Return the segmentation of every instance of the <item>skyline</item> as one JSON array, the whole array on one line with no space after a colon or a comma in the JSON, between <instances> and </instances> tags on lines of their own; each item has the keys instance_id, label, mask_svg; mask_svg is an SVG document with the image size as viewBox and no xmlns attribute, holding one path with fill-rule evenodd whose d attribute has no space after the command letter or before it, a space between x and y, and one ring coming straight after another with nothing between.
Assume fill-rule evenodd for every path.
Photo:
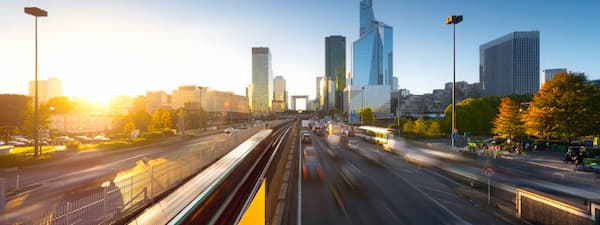
<instances>
[{"instance_id":1,"label":"skyline","mask_svg":"<svg viewBox=\"0 0 600 225\"><path fill-rule=\"evenodd\" d=\"M154 1L132 1L125 3L95 3L59 1L48 2L34 1L0 3L0 27L4 27L6 35L0 40L0 64L0 73L3 77L0 92L27 94L28 82L33 79L33 20L22 12L23 7L35 5L48 11L49 17L39 19L40 78L57 77L63 81L65 95L86 97L105 102L113 95L143 95L146 91L163 90L169 92L180 85L193 84L244 95L244 88L251 83L251 47L267 46L272 52L273 76L284 76L288 83L289 95L308 95L315 98L314 77L324 75L325 65L323 40L330 35L344 35L349 41L358 39L359 1L328 1L323 3L258 1L251 3L228 0L219 5L213 3L196 4L190 1L179 1L175 4L167 4ZM594 14L600 4L592 1L585 1L577 5L554 2L520 2L514 1L488 2L474 6L462 0L450 5L437 1L430 1L420 4L415 1L372 1L378 20L384 21L396 30L394 37L394 76L398 77L400 88L406 88L416 94L425 93L441 87L451 79L451 28L442 22L450 14L462 14L466 18L457 28L457 79L478 83L479 45L514 31L540 30L540 70L565 67L572 71L583 72L591 79L600 79L600 67L596 62L600 53L600 48L593 38L600 34L599 29L589 29L600 17ZM347 54L345 67L350 68L351 54ZM243 7L227 8L231 2ZM504 11L511 11L511 18L505 18ZM562 12L559 20L552 12ZM350 53L352 41L345 43ZM257 14L248 16L245 11Z\"/></svg>"}]
</instances>

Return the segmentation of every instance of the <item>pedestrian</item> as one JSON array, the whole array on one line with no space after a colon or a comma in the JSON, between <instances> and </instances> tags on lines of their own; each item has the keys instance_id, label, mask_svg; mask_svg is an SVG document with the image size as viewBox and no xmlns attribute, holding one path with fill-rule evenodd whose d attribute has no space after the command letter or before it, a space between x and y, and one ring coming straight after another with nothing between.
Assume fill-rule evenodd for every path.
<instances>
[{"instance_id":1,"label":"pedestrian","mask_svg":"<svg viewBox=\"0 0 600 225\"><path fill-rule=\"evenodd\" d=\"M576 169L579 165L583 165L584 153L583 151L579 151L579 152L575 157L575 167Z\"/></svg>"}]
</instances>

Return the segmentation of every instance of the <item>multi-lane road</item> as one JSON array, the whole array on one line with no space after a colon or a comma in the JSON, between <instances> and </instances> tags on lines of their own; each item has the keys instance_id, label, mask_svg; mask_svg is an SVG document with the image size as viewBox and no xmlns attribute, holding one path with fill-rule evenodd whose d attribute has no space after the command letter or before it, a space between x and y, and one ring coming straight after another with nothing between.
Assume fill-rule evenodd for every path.
<instances>
[{"instance_id":1,"label":"multi-lane road","mask_svg":"<svg viewBox=\"0 0 600 225\"><path fill-rule=\"evenodd\" d=\"M409 163L397 156L386 152L379 152L382 156L380 162L372 162L355 151L341 145L328 145L325 139L311 132L312 144L302 144L302 148L312 146L318 151L318 158L323 169L324 180L302 180L299 195L301 192L301 224L308 224L484 224L521 224L522 222L488 206L477 199L479 194L470 187L457 182L438 172ZM343 163L350 163L359 169L365 180L365 187L357 191L351 189L342 179L340 168ZM336 159L330 157L327 153L327 148L339 148L338 155ZM376 148L376 146L360 142L358 146L362 149Z\"/></svg>"}]
</instances>

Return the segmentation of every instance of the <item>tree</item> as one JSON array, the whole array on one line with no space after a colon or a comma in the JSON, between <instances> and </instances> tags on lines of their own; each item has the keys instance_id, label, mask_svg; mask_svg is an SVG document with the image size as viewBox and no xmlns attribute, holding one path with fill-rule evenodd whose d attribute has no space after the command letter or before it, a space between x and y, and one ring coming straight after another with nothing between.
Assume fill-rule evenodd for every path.
<instances>
[{"instance_id":1,"label":"tree","mask_svg":"<svg viewBox=\"0 0 600 225\"><path fill-rule=\"evenodd\" d=\"M402 128L402 132L408 134L414 134L414 122L412 120L408 119L403 125Z\"/></svg>"},{"instance_id":2,"label":"tree","mask_svg":"<svg viewBox=\"0 0 600 225\"><path fill-rule=\"evenodd\" d=\"M522 120L522 115L519 110L519 103L515 101L509 97L503 97L501 101L499 108L499 113L494 120L494 126L493 133L494 133L504 138L509 138L511 139L516 137L521 136L525 133L524 124Z\"/></svg>"},{"instance_id":3,"label":"tree","mask_svg":"<svg viewBox=\"0 0 600 225\"><path fill-rule=\"evenodd\" d=\"M168 110L163 108L156 109L153 114L151 120L151 125L150 125L153 130L167 129L172 127L172 120L171 111Z\"/></svg>"},{"instance_id":4,"label":"tree","mask_svg":"<svg viewBox=\"0 0 600 225\"><path fill-rule=\"evenodd\" d=\"M68 98L70 97L64 96L58 96L49 99L45 102L44 107L45 108L53 108L53 112L58 113L70 113L75 107L75 103Z\"/></svg>"},{"instance_id":5,"label":"tree","mask_svg":"<svg viewBox=\"0 0 600 225\"><path fill-rule=\"evenodd\" d=\"M569 73L561 73L554 76L552 80L546 82L530 103L529 110L525 117L526 130L527 134L533 135L542 138L556 137L566 139L570 142L574 138L585 135L591 134L595 128L595 122L598 121L598 113L593 110L597 107L598 100L593 98L598 96L598 89L593 85L588 83L584 75Z\"/></svg>"},{"instance_id":6,"label":"tree","mask_svg":"<svg viewBox=\"0 0 600 225\"><path fill-rule=\"evenodd\" d=\"M131 138L132 134L132 133L136 128L136 126L134 120L131 116L127 116L127 121L124 126L124 130L127 135L127 138Z\"/></svg>"},{"instance_id":7,"label":"tree","mask_svg":"<svg viewBox=\"0 0 600 225\"><path fill-rule=\"evenodd\" d=\"M371 109L372 108L361 108L360 112L359 113L361 119L364 124L372 125L374 121L374 115Z\"/></svg>"},{"instance_id":8,"label":"tree","mask_svg":"<svg viewBox=\"0 0 600 225\"><path fill-rule=\"evenodd\" d=\"M456 119L456 128L461 132L467 132L478 135L486 135L490 134L493 126L493 121L497 114L500 101L498 97L490 96L492 97L468 98L455 105L455 109L457 114ZM445 109L445 117L440 123L443 133L449 134L451 132L452 116L451 104Z\"/></svg>"},{"instance_id":9,"label":"tree","mask_svg":"<svg viewBox=\"0 0 600 225\"><path fill-rule=\"evenodd\" d=\"M428 129L427 130L427 136L432 137L438 137L442 136L441 128L439 120L433 120L429 125Z\"/></svg>"},{"instance_id":10,"label":"tree","mask_svg":"<svg viewBox=\"0 0 600 225\"><path fill-rule=\"evenodd\" d=\"M426 136L428 127L425 121L422 117L419 117L414 123L414 128L413 126L414 131L413 131L416 135L421 136Z\"/></svg>"},{"instance_id":11,"label":"tree","mask_svg":"<svg viewBox=\"0 0 600 225\"><path fill-rule=\"evenodd\" d=\"M141 131L144 132L149 130L151 122L151 117L149 113L144 109L140 109L132 113L129 114L129 115L135 124L135 127Z\"/></svg>"}]
</instances>

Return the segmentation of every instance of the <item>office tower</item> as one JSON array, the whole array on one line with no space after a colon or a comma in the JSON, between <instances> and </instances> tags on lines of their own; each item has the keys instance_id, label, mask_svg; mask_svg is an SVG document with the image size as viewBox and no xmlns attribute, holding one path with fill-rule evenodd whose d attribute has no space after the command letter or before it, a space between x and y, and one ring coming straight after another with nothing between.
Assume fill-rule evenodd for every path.
<instances>
[{"instance_id":1,"label":"office tower","mask_svg":"<svg viewBox=\"0 0 600 225\"><path fill-rule=\"evenodd\" d=\"M286 95L286 81L283 76L276 76L273 80L273 85L274 91L273 98L272 102L273 112L281 112L285 111L286 107L285 103L286 103L285 99Z\"/></svg>"},{"instance_id":2,"label":"office tower","mask_svg":"<svg viewBox=\"0 0 600 225\"><path fill-rule=\"evenodd\" d=\"M566 68L558 68L556 69L549 69L543 70L542 80L541 85L543 86L545 82L551 80L554 76L556 74L565 72L564 73L568 72Z\"/></svg>"},{"instance_id":3,"label":"office tower","mask_svg":"<svg viewBox=\"0 0 600 225\"><path fill-rule=\"evenodd\" d=\"M504 96L512 94L532 94L538 92L540 75L539 70L539 31L530 31L528 32L513 32L494 40L480 46L480 80L483 96Z\"/></svg>"},{"instance_id":4,"label":"office tower","mask_svg":"<svg viewBox=\"0 0 600 225\"><path fill-rule=\"evenodd\" d=\"M343 112L343 91L346 86L346 39L344 36L336 35L325 37L325 79L329 82L326 82L326 88L325 102L328 103L324 105L326 111L335 109L339 112Z\"/></svg>"},{"instance_id":5,"label":"office tower","mask_svg":"<svg viewBox=\"0 0 600 225\"><path fill-rule=\"evenodd\" d=\"M393 91L397 91L398 89L398 77L394 76L393 79L392 85L392 89Z\"/></svg>"},{"instance_id":6,"label":"office tower","mask_svg":"<svg viewBox=\"0 0 600 225\"><path fill-rule=\"evenodd\" d=\"M41 102L45 102L51 98L59 96L63 96L63 84L61 80L54 77L50 77L46 80L38 80L38 100ZM29 96L35 97L35 81L29 81Z\"/></svg>"},{"instance_id":7,"label":"office tower","mask_svg":"<svg viewBox=\"0 0 600 225\"><path fill-rule=\"evenodd\" d=\"M252 112L256 114L265 114L271 111L273 96L273 80L271 64L271 55L268 47L254 47L252 50L252 89L251 93L252 101L251 99Z\"/></svg>"},{"instance_id":8,"label":"office tower","mask_svg":"<svg viewBox=\"0 0 600 225\"><path fill-rule=\"evenodd\" d=\"M315 111L321 110L321 107L320 107L324 101L322 98L323 80L323 76L319 76L317 77L316 78L316 97L315 99L318 104L316 104L315 109Z\"/></svg>"},{"instance_id":9,"label":"office tower","mask_svg":"<svg viewBox=\"0 0 600 225\"><path fill-rule=\"evenodd\" d=\"M359 39L353 43L353 68L351 86L380 85L387 85L391 90L393 79L393 27L376 20L372 8L372 0L361 0L360 5L360 24Z\"/></svg>"}]
</instances>

